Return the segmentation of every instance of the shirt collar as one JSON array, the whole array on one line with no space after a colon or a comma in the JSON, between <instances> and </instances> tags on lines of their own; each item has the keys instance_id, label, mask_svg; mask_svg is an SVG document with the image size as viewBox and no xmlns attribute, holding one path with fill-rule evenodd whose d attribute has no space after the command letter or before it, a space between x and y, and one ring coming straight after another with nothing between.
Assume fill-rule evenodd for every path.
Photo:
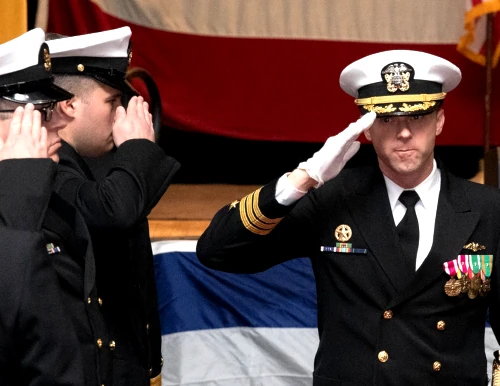
<instances>
[{"instance_id":1,"label":"shirt collar","mask_svg":"<svg viewBox=\"0 0 500 386\"><path fill-rule=\"evenodd\" d=\"M412 189L416 191L425 210L437 206L440 187L440 174L435 160L433 160L433 168L429 176L417 186ZM384 175L384 178L388 193L391 209L393 212L401 194L405 189L401 187Z\"/></svg>"}]
</instances>

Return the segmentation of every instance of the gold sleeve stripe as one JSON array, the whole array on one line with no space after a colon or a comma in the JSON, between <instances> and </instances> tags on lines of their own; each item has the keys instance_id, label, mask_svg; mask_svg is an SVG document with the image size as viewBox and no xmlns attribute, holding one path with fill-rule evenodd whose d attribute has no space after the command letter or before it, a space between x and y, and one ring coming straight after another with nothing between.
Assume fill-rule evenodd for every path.
<instances>
[{"instance_id":1,"label":"gold sleeve stripe","mask_svg":"<svg viewBox=\"0 0 500 386\"><path fill-rule=\"evenodd\" d=\"M395 95L375 97L355 99L355 103L358 105L369 105L389 103L415 102L427 102L444 99L447 93L441 92L442 93L428 94L421 94L399 95Z\"/></svg>"},{"instance_id":2,"label":"gold sleeve stripe","mask_svg":"<svg viewBox=\"0 0 500 386\"><path fill-rule=\"evenodd\" d=\"M258 190L252 193L253 199L253 209L257 218L264 223L271 224L278 224L282 219L283 218L271 219L263 215L258 205L260 190L262 189L258 189Z\"/></svg>"},{"instance_id":3,"label":"gold sleeve stripe","mask_svg":"<svg viewBox=\"0 0 500 386\"><path fill-rule=\"evenodd\" d=\"M251 223L258 227L262 229L273 229L282 219L275 219L271 220L266 217L263 219L258 217L258 213L256 213L255 209L258 209L259 203L259 196L258 191L253 193L247 198L246 203L246 213Z\"/></svg>"},{"instance_id":4,"label":"gold sleeve stripe","mask_svg":"<svg viewBox=\"0 0 500 386\"><path fill-rule=\"evenodd\" d=\"M245 228L251 232L255 234L261 235L265 235L269 234L271 230L262 230L256 227L251 223L247 217L245 208L246 206L247 197L246 197L241 200L240 205L240 217Z\"/></svg>"},{"instance_id":5,"label":"gold sleeve stripe","mask_svg":"<svg viewBox=\"0 0 500 386\"><path fill-rule=\"evenodd\" d=\"M260 189L248 195L243 198L240 203L240 217L245 228L254 233L260 235L268 235L283 218L274 219L270 219L262 215L261 211L258 207L258 201Z\"/></svg>"}]
</instances>

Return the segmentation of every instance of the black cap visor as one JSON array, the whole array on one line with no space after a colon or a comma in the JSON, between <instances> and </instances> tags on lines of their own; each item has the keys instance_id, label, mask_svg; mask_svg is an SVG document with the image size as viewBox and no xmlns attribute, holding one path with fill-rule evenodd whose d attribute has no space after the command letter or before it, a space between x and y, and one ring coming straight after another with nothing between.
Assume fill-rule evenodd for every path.
<instances>
[{"instance_id":1,"label":"black cap visor","mask_svg":"<svg viewBox=\"0 0 500 386\"><path fill-rule=\"evenodd\" d=\"M46 104L71 99L73 94L58 86L52 83L52 78L40 80L11 86L7 89L2 90L0 87L0 97L13 102L27 104L25 103L42 104Z\"/></svg>"}]
</instances>

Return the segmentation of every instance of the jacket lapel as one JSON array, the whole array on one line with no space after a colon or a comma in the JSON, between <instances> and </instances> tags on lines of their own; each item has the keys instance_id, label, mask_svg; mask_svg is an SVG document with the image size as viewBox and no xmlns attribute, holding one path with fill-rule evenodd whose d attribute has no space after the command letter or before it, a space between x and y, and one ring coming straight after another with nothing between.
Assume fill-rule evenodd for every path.
<instances>
[{"instance_id":1,"label":"jacket lapel","mask_svg":"<svg viewBox=\"0 0 500 386\"><path fill-rule=\"evenodd\" d=\"M459 180L441 168L441 187L436 216L433 244L429 254L417 271L413 279L405 290L396 297L389 307L392 307L397 304L414 295L439 278L443 273L443 263L456 258L474 230L478 222L480 217L478 212L472 212L470 206L468 199Z\"/></svg>"},{"instance_id":2,"label":"jacket lapel","mask_svg":"<svg viewBox=\"0 0 500 386\"><path fill-rule=\"evenodd\" d=\"M376 168L367 168L365 174L354 184L345 184L347 203L354 221L368 246L369 250L375 257L396 292L401 292L408 284L410 278L405 275L407 271L402 255L402 251L397 238L396 230L385 183L381 172Z\"/></svg>"}]
</instances>

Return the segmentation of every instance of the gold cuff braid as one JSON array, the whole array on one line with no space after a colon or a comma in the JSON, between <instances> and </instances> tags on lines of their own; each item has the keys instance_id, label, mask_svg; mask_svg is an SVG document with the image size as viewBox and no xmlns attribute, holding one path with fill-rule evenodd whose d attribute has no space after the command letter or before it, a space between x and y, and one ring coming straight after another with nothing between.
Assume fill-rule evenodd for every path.
<instances>
[{"instance_id":1,"label":"gold cuff braid","mask_svg":"<svg viewBox=\"0 0 500 386\"><path fill-rule=\"evenodd\" d=\"M161 373L159 375L155 377L150 379L150 386L161 386L162 382Z\"/></svg>"},{"instance_id":2,"label":"gold cuff braid","mask_svg":"<svg viewBox=\"0 0 500 386\"><path fill-rule=\"evenodd\" d=\"M500 365L499 361L495 359L493 362L492 373L492 380L491 385L494 386L500 386Z\"/></svg>"}]
</instances>

